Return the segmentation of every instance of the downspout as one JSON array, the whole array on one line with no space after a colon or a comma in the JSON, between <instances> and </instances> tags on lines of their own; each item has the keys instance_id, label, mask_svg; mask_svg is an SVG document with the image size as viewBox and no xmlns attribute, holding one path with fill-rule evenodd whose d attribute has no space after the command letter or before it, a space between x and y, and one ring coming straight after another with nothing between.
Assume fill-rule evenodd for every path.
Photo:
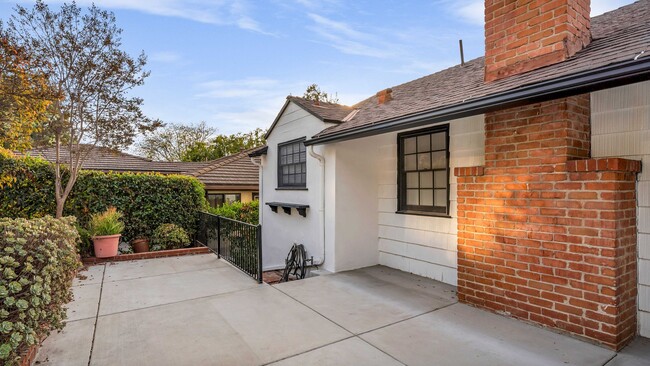
<instances>
[{"instance_id":1,"label":"downspout","mask_svg":"<svg viewBox=\"0 0 650 366\"><path fill-rule=\"evenodd\" d=\"M314 147L312 144L309 148L309 152L310 156L317 159L319 161L321 168L321 188L320 192L321 196L320 209L320 213L322 221L322 245L323 251L322 260L318 263L312 263L311 267L312 266L320 266L324 264L325 260L325 254L326 250L325 245L326 245L325 236L325 206L325 160L324 156L318 154L314 151Z\"/></svg>"},{"instance_id":2,"label":"downspout","mask_svg":"<svg viewBox=\"0 0 650 366\"><path fill-rule=\"evenodd\" d=\"M262 159L260 156L260 163L257 163L257 162L254 157L250 157L251 161L254 165L258 167L260 171L259 174L260 179L259 188L259 201L263 203L263 197L264 197L263 193L264 185L263 186L264 180ZM262 225L263 217L263 215L261 214L263 210L260 207L259 213L260 211L259 220L259 224Z\"/></svg>"}]
</instances>

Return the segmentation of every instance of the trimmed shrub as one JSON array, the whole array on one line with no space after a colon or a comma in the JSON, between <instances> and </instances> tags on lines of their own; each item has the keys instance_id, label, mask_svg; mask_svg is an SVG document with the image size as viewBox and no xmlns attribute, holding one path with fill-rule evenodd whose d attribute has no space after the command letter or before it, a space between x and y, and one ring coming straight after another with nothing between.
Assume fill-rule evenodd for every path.
<instances>
[{"instance_id":1,"label":"trimmed shrub","mask_svg":"<svg viewBox=\"0 0 650 366\"><path fill-rule=\"evenodd\" d=\"M190 240L185 230L177 225L171 224L162 224L154 232L151 238L152 246L151 250L154 251L172 249L179 249L187 246L190 244Z\"/></svg>"},{"instance_id":2,"label":"trimmed shrub","mask_svg":"<svg viewBox=\"0 0 650 366\"><path fill-rule=\"evenodd\" d=\"M0 297L0 359L6 365L19 364L20 354L53 329L62 329L66 313L63 306L72 299L71 285L74 275L81 265L75 248L79 237L74 225L76 218L68 217L58 220L51 217L46 217L29 220L0 218Z\"/></svg>"},{"instance_id":3,"label":"trimmed shrub","mask_svg":"<svg viewBox=\"0 0 650 366\"><path fill-rule=\"evenodd\" d=\"M218 208L210 208L209 212L213 214L236 220L256 225L259 223L259 200L255 200L247 203L235 202L229 204L225 204Z\"/></svg>"},{"instance_id":4,"label":"trimmed shrub","mask_svg":"<svg viewBox=\"0 0 650 366\"><path fill-rule=\"evenodd\" d=\"M16 218L31 218L42 217L46 215L54 215L56 210L54 180L55 176L53 165L42 159L29 157L15 158L0 154L0 216Z\"/></svg>"},{"instance_id":5,"label":"trimmed shrub","mask_svg":"<svg viewBox=\"0 0 650 366\"><path fill-rule=\"evenodd\" d=\"M203 186L196 178L179 175L164 175L153 173L106 173L95 171L82 171L66 203L64 214L75 216L82 227L87 227L92 214L102 212L111 206L122 212L125 229L122 234L125 241L129 241L139 236L150 237L154 229L165 223L173 223L185 229L189 235L193 235L197 227L197 212L206 210L208 206ZM28 218L55 214L54 181L53 165L40 158L12 158L0 155L0 212L2 216Z\"/></svg>"}]
</instances>

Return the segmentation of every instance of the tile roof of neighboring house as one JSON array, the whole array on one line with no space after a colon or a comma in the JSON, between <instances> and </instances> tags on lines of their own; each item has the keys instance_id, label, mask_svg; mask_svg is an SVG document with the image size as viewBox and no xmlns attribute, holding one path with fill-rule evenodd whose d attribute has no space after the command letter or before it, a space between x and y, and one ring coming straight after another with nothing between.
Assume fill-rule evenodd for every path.
<instances>
[{"instance_id":1,"label":"tile roof of neighboring house","mask_svg":"<svg viewBox=\"0 0 650 366\"><path fill-rule=\"evenodd\" d=\"M350 130L362 129L382 122L454 106L476 99L504 92L513 91L525 86L555 79L605 66L633 60L640 52L645 51L641 58L650 58L650 0L641 0L632 4L593 18L591 24L593 40L587 47L566 61L489 83L484 82L484 58L478 58L465 63L391 88L393 101L378 105L377 96L373 96L353 106L358 112L349 120L323 130L314 137L319 138ZM339 106L338 111L344 111L343 106ZM327 106L331 109L337 109L332 106Z\"/></svg>"},{"instance_id":2,"label":"tile roof of neighboring house","mask_svg":"<svg viewBox=\"0 0 650 366\"><path fill-rule=\"evenodd\" d=\"M259 168L251 162L249 155L267 147L263 146L244 150L238 153L215 160L204 162L177 162L155 161L114 150L99 147L92 150L88 159L82 165L83 169L123 172L157 172L167 174L182 174L194 176L211 189L221 185L231 186L258 186ZM28 154L32 156L39 156L51 162L55 161L55 148L33 149ZM62 155L64 159L68 156L67 149L62 148ZM18 153L17 155L27 155Z\"/></svg>"},{"instance_id":3,"label":"tile roof of neighboring house","mask_svg":"<svg viewBox=\"0 0 650 366\"><path fill-rule=\"evenodd\" d=\"M196 177L207 186L220 185L240 185L257 186L259 181L259 167L253 164L249 155L261 150L265 149L265 146L243 150L238 153L209 162L210 164L189 174Z\"/></svg>"},{"instance_id":4,"label":"tile roof of neighboring house","mask_svg":"<svg viewBox=\"0 0 650 366\"><path fill-rule=\"evenodd\" d=\"M208 165L211 162L176 162L154 161L141 157L115 150L101 147L97 147L92 149L89 156L82 164L83 169L107 171L127 172L157 172L169 174L190 172L201 168ZM34 149L25 154L33 156L39 156L51 162L56 161L55 149L53 147L46 148ZM69 157L69 153L67 147L61 146L61 157L63 162L67 161Z\"/></svg>"}]
</instances>

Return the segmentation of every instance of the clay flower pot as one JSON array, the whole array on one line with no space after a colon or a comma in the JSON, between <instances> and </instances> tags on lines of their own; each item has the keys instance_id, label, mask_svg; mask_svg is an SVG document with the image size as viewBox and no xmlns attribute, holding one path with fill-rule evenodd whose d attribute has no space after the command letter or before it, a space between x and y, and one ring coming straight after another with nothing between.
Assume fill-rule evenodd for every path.
<instances>
[{"instance_id":1,"label":"clay flower pot","mask_svg":"<svg viewBox=\"0 0 650 366\"><path fill-rule=\"evenodd\" d=\"M121 234L116 235L96 236L92 238L94 246L94 250L96 258L104 258L117 256L118 252L119 241Z\"/></svg>"},{"instance_id":2,"label":"clay flower pot","mask_svg":"<svg viewBox=\"0 0 650 366\"><path fill-rule=\"evenodd\" d=\"M149 250L149 240L147 239L136 239L131 242L131 245L135 253L139 253L148 252Z\"/></svg>"}]
</instances>

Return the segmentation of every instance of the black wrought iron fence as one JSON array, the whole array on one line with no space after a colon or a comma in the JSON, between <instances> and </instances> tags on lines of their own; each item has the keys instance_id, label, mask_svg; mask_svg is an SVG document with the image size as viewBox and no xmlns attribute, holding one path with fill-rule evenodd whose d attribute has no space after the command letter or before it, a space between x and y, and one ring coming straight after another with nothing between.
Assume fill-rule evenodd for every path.
<instances>
[{"instance_id":1,"label":"black wrought iron fence","mask_svg":"<svg viewBox=\"0 0 650 366\"><path fill-rule=\"evenodd\" d=\"M197 242L208 247L220 257L226 260L261 283L262 281L262 254L261 225L255 225L215 215L209 213L201 212L199 218L199 229L196 236Z\"/></svg>"}]
</instances>

